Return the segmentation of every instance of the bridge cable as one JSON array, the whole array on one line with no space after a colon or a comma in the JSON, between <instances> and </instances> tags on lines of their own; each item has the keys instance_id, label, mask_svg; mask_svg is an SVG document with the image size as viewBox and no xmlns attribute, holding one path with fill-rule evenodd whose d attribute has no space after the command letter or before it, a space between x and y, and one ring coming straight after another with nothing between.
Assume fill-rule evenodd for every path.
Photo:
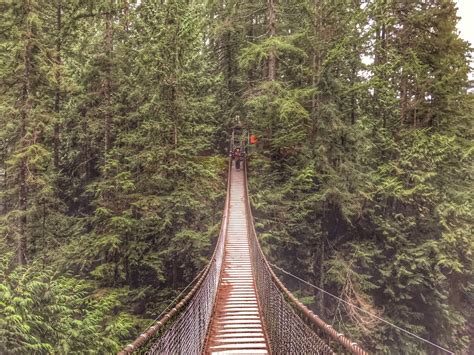
<instances>
[{"instance_id":1,"label":"bridge cable","mask_svg":"<svg viewBox=\"0 0 474 355\"><path fill-rule=\"evenodd\" d=\"M453 352L411 332L395 324L367 311L362 308L355 305L323 289L308 282L276 265L269 262L271 266L287 275L292 277L307 285L320 291L338 300L367 314L372 317L397 329L411 336L429 344L441 350L446 352L446 353L454 355L454 352Z\"/></svg>"},{"instance_id":2,"label":"bridge cable","mask_svg":"<svg viewBox=\"0 0 474 355\"><path fill-rule=\"evenodd\" d=\"M188 285L174 298L162 312L144 329L147 329L157 322L166 311L171 308L172 305L176 304L176 303L191 285L193 285L198 278L199 278L206 268L208 266L204 267Z\"/></svg>"}]
</instances>

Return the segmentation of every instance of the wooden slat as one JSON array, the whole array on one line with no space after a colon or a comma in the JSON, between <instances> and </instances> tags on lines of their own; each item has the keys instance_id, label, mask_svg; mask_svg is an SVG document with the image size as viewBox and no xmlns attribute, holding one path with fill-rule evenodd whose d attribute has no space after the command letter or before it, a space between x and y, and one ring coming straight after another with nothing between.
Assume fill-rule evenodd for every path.
<instances>
[{"instance_id":1,"label":"wooden slat","mask_svg":"<svg viewBox=\"0 0 474 355\"><path fill-rule=\"evenodd\" d=\"M233 167L231 179L231 197L229 215L229 221L226 239L223 268L218 294L206 349L206 354L268 354L268 347L261 319L255 288L255 282L251 264L244 197L244 180L242 171L237 171Z\"/></svg>"}]
</instances>

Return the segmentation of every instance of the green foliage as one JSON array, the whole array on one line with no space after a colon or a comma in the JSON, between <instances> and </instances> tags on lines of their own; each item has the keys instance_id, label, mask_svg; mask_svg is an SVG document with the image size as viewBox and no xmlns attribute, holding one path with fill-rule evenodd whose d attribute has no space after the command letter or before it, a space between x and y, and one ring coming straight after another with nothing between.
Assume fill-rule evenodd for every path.
<instances>
[{"instance_id":1,"label":"green foliage","mask_svg":"<svg viewBox=\"0 0 474 355\"><path fill-rule=\"evenodd\" d=\"M45 268L39 264L32 264L27 267L12 268L9 261L12 255L8 252L3 254L0 269L0 311L2 315L0 319L0 351L6 354L17 354L32 353L45 354L57 351L64 354L80 352L84 353L95 352L99 349L105 353L116 352L121 348L121 343L130 337L137 321L135 317L124 311L122 300L128 293L126 289L119 290L97 289L95 284L69 276L61 275L49 268Z\"/></svg>"},{"instance_id":2,"label":"green foliage","mask_svg":"<svg viewBox=\"0 0 474 355\"><path fill-rule=\"evenodd\" d=\"M203 3L175 1L165 3L98 1L35 1L1 3L0 56L0 140L1 204L0 213L1 249L10 252L3 254L0 311L0 352L17 353L113 353L136 336L205 265L218 232L225 187L224 183L225 159L215 156L217 129L220 123L216 93L219 78L208 75L215 62L206 47Z\"/></svg>"},{"instance_id":3,"label":"green foliage","mask_svg":"<svg viewBox=\"0 0 474 355\"><path fill-rule=\"evenodd\" d=\"M247 70L257 63L257 64L261 64L268 59L270 51L275 51L279 56L284 55L290 55L302 58L308 57L305 51L292 44L302 36L298 35L294 36L274 37L265 39L257 44L250 42L247 47L243 48L239 58L240 65L243 69Z\"/></svg>"},{"instance_id":4,"label":"green foliage","mask_svg":"<svg viewBox=\"0 0 474 355\"><path fill-rule=\"evenodd\" d=\"M239 120L259 137L258 152L250 157L252 199L263 246L272 261L353 303L452 350L463 353L469 346L473 286L472 95L468 95L469 45L457 35L455 3L451 0L415 1L372 0L368 2L339 0L301 1L255 1L57 1L33 0L0 2L0 353L41 353L114 352L135 337L196 274L206 262L218 232L224 192L225 158L216 156L227 148L227 130ZM371 351L389 353L431 353L432 349L314 290L284 279L319 315Z\"/></svg>"},{"instance_id":5,"label":"green foliage","mask_svg":"<svg viewBox=\"0 0 474 355\"><path fill-rule=\"evenodd\" d=\"M257 219L256 225L267 254L278 265L366 310L454 351L465 351L470 346L469 325L472 317L467 310L472 308L471 286L473 281L472 206L472 132L470 127L472 99L466 92L468 46L457 35L453 1L417 2L372 1L365 6L327 1L305 3L301 6L278 3L277 40L281 41L290 33L298 39L291 44L307 53L303 57L294 51L279 54L277 80L268 84L265 71L258 73L259 84L249 83L244 98L250 122L263 143L259 154L253 156L250 167L252 199ZM314 297L311 307L322 317L371 351L389 353L432 353L432 348L318 292L281 275L289 286L306 297ZM267 59L265 43L271 40L261 28L262 39L258 38L241 51L241 68L251 72L251 64L265 63ZM373 63L364 65L359 58L368 54L373 56Z\"/></svg>"}]
</instances>

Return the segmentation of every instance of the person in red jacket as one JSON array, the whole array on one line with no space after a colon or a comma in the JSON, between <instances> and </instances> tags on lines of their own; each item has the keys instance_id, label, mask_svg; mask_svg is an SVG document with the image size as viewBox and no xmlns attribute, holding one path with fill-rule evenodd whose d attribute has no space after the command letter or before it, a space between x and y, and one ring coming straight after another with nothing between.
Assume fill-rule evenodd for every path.
<instances>
[{"instance_id":1,"label":"person in red jacket","mask_svg":"<svg viewBox=\"0 0 474 355\"><path fill-rule=\"evenodd\" d=\"M253 145L257 144L258 140L256 136L253 134L251 135L250 136L250 144Z\"/></svg>"}]
</instances>

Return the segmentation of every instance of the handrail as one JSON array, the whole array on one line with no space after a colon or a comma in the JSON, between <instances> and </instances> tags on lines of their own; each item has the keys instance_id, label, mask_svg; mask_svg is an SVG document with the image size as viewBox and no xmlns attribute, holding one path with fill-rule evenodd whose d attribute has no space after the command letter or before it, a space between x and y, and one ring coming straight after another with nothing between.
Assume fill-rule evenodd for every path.
<instances>
[{"instance_id":1,"label":"handrail","mask_svg":"<svg viewBox=\"0 0 474 355\"><path fill-rule=\"evenodd\" d=\"M120 355L126 355L131 353L142 347L145 343L155 336L158 332L161 329L191 301L208 275L211 268L216 259L216 254L218 250L218 246L223 243L226 236L228 221L228 213L230 205L230 194L231 176L232 160L229 158L228 167L227 191L220 231L217 243L212 255L206 267L197 281L195 285L187 295L183 298L169 311L154 324L141 334L130 344L129 344L118 353Z\"/></svg>"},{"instance_id":2,"label":"handrail","mask_svg":"<svg viewBox=\"0 0 474 355\"><path fill-rule=\"evenodd\" d=\"M266 267L268 270L274 283L280 290L291 302L294 307L312 324L323 331L331 338L353 354L362 355L368 355L368 353L360 346L346 337L341 333L339 333L330 325L324 322L320 317L315 314L296 298L284 285L276 275L267 260L259 242L256 234L248 191L247 162L245 159L244 166L244 184L245 198L247 206L246 211L248 219L249 233L250 238L256 239L257 251L261 255Z\"/></svg>"},{"instance_id":3,"label":"handrail","mask_svg":"<svg viewBox=\"0 0 474 355\"><path fill-rule=\"evenodd\" d=\"M218 280L216 274L220 275L222 268L222 256L228 225L228 217L230 205L232 159L229 159L228 168L227 193L219 236L213 253L206 267L201 273L191 291L183 298L169 311L154 324L121 351L118 355L127 355L144 346L149 340L157 335L160 330L169 325L154 344L151 353L155 353L157 349L161 349L160 341L171 341L176 344L175 334L184 334L175 332L183 324L179 318L188 319L190 312L198 312L200 319L201 328L206 334L209 330L210 314L202 319L200 306L194 311L194 307L202 301L202 293L214 289L208 295L205 308L212 311L216 296L212 292L217 294ZM255 274L256 264L262 265L261 271L266 273L265 279L270 279L280 293L279 299L282 305L287 304L285 309L292 314L296 322L308 329L305 334L312 340L310 346L317 346L317 349L323 349L321 353L331 353L330 348L325 345L314 330L310 330L311 326L322 331L332 339L353 354L362 355L368 354L357 344L352 342L342 334L338 332L316 315L304 305L286 288L273 271L264 254L257 237L249 197L248 186L247 163L244 158L244 188L248 229ZM194 354L203 351L204 341L199 341L188 345ZM274 340L278 342L282 336L278 336L277 332ZM179 339L188 339L190 335L185 332L186 336ZM234 138L234 131L231 137Z\"/></svg>"}]
</instances>

